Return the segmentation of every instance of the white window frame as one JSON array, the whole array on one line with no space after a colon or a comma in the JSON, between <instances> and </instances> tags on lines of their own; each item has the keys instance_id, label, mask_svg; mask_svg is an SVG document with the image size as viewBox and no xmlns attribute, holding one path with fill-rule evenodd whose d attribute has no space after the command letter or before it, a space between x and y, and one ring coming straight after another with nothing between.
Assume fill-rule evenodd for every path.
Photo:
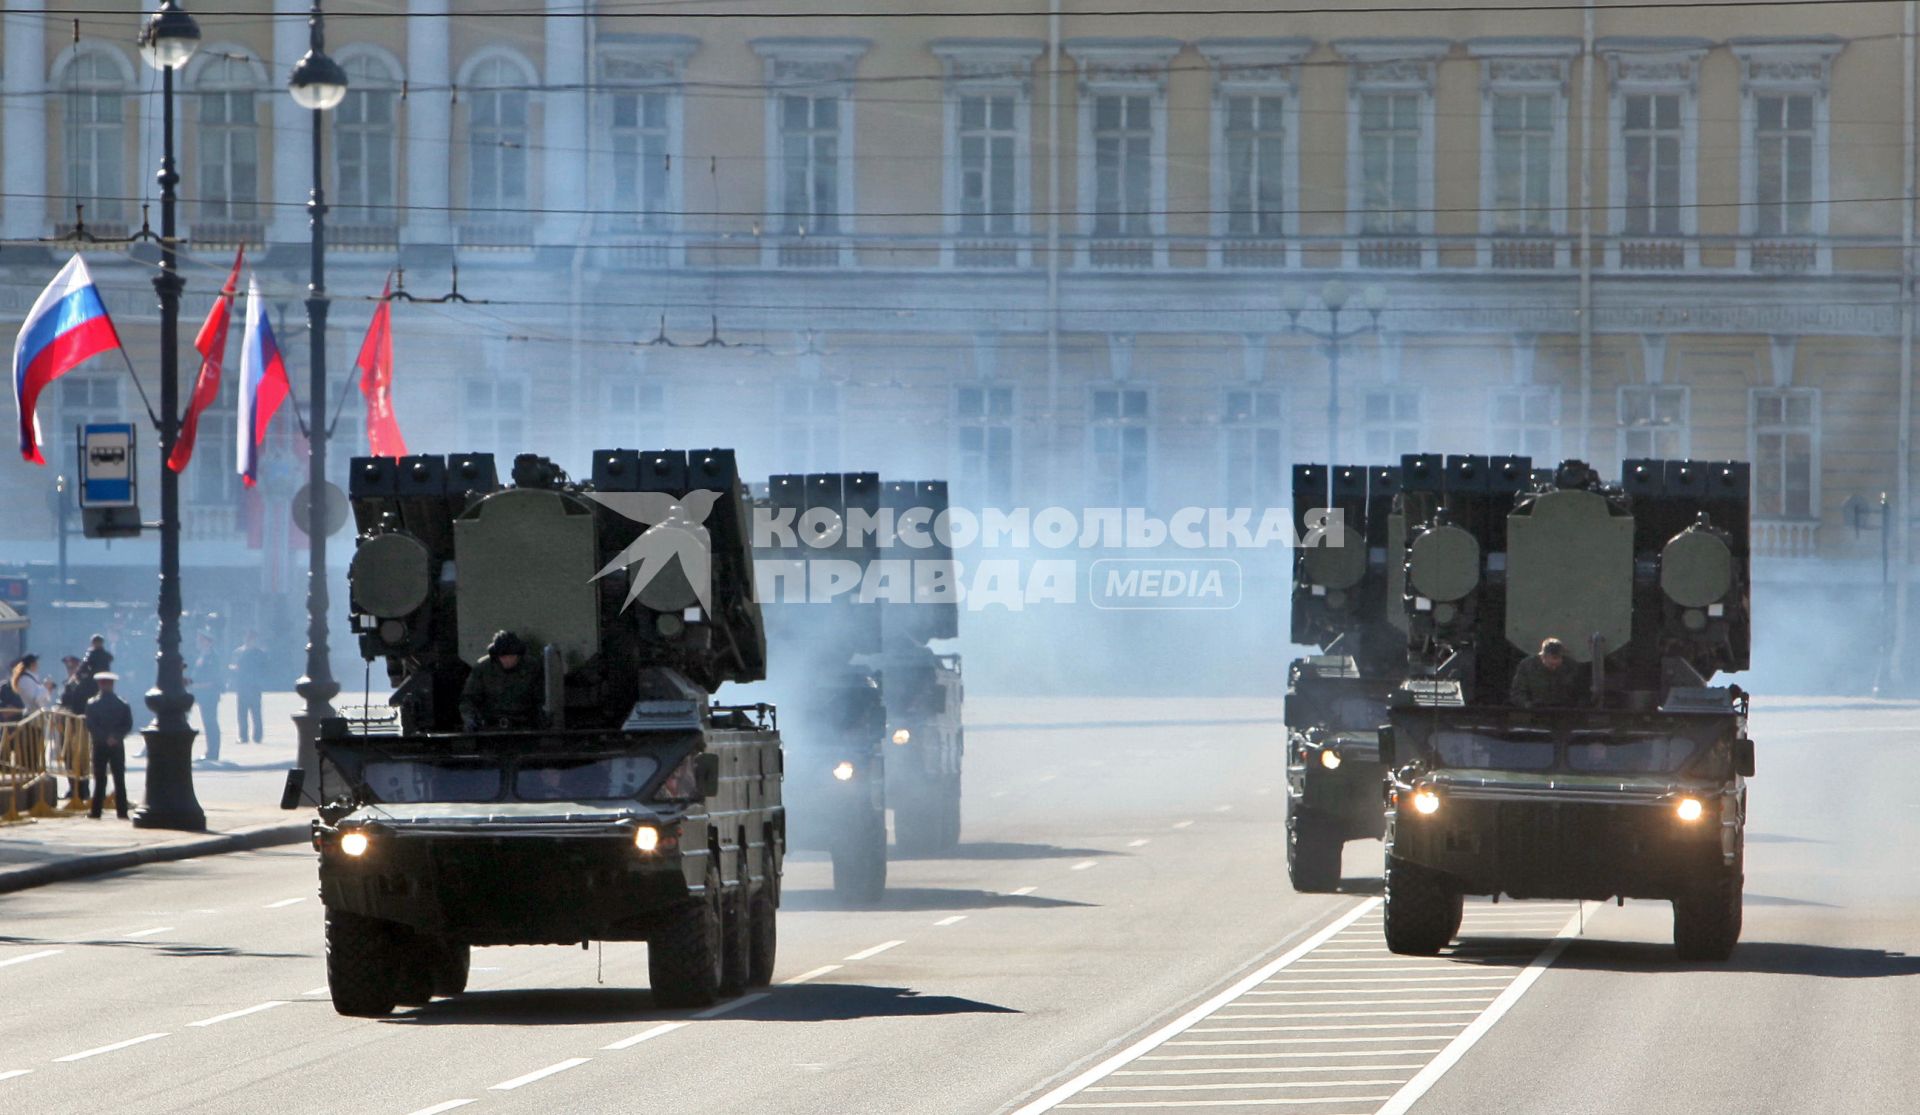
<instances>
[{"instance_id":1,"label":"white window frame","mask_svg":"<svg viewBox=\"0 0 1920 1115\"><path fill-rule=\"evenodd\" d=\"M1291 437L1288 422L1292 398L1285 386L1263 381L1235 384L1222 388L1219 394L1222 483L1221 496L1227 507L1255 507L1258 491L1249 491L1246 502L1236 501L1236 480L1245 480L1251 490L1261 486L1253 474L1256 461L1246 461L1247 477L1236 477L1236 464L1229 431L1245 431L1256 438L1260 430L1275 430L1278 440L1278 473L1270 482L1277 500L1269 506L1285 506L1290 498ZM1231 412L1230 398L1237 394L1249 395L1253 405L1251 415L1237 420ZM1276 402L1279 414L1270 418L1262 418L1259 413L1259 401L1262 397Z\"/></svg>"},{"instance_id":2,"label":"white window frame","mask_svg":"<svg viewBox=\"0 0 1920 1115\"><path fill-rule=\"evenodd\" d=\"M1348 66L1346 185L1347 203L1345 266L1356 267L1361 263L1361 240L1391 241L1412 238L1420 242L1418 267L1423 271L1435 267L1436 255L1433 243L1435 194L1435 82L1438 62L1452 49L1449 39L1338 39L1331 45ZM1413 93L1420 98L1420 127L1416 226L1412 233L1365 234L1361 104L1365 94Z\"/></svg>"},{"instance_id":3,"label":"white window frame","mask_svg":"<svg viewBox=\"0 0 1920 1115\"><path fill-rule=\"evenodd\" d=\"M844 425L847 408L847 385L822 378L818 374L818 357L812 357L806 375L777 384L775 395L778 416L775 423L774 436L779 458L790 471L808 473L841 471ZM814 411L817 393L829 392L832 400L830 412ZM789 392L806 391L809 404L802 410L796 410Z\"/></svg>"},{"instance_id":4,"label":"white window frame","mask_svg":"<svg viewBox=\"0 0 1920 1115\"><path fill-rule=\"evenodd\" d=\"M193 97L194 157L191 170L198 182L195 191L205 194L209 177L205 168L205 139L200 115L201 95L244 96L252 98L254 186L252 199L237 201L230 196L212 201L229 211L218 217L207 217L208 199L197 201L193 209L201 220L229 224L263 224L272 195L266 171L268 160L264 152L270 141L271 114L263 112L262 91L271 88L265 66L242 45L233 43L213 43L199 51L186 68L184 87ZM222 63L245 76L213 85L209 73ZM237 204L251 211L245 216L238 216L232 211ZM225 130L237 130L230 121L220 126ZM227 153L227 166L232 166L231 149Z\"/></svg>"},{"instance_id":5,"label":"white window frame","mask_svg":"<svg viewBox=\"0 0 1920 1115\"><path fill-rule=\"evenodd\" d=\"M1088 385L1086 399L1085 445L1086 485L1089 506L1117 506L1106 494L1095 490L1099 452L1095 444L1095 429L1140 429L1145 431L1142 490L1137 493L1117 492L1118 506L1152 507L1157 439L1155 432L1156 393L1150 385L1121 379ZM1145 415L1137 420L1124 417L1124 405L1118 408L1121 414L1111 419L1099 419L1094 416L1094 400L1097 394L1104 391L1141 394L1145 402ZM1125 502L1130 494L1138 498L1132 503Z\"/></svg>"},{"instance_id":6,"label":"white window frame","mask_svg":"<svg viewBox=\"0 0 1920 1115\"><path fill-rule=\"evenodd\" d=\"M1752 270L1754 241L1760 239L1758 197L1757 101L1761 96L1811 96L1813 113L1811 228L1807 233L1768 234L1766 241L1813 240L1816 253L1814 272L1824 274L1831 270L1831 250L1828 241L1830 212L1830 95L1832 61L1843 49L1844 41L1834 38L1792 40L1735 39L1729 46L1739 62L1741 77L1741 146L1740 175L1742 240L1738 264L1743 270Z\"/></svg>"},{"instance_id":7,"label":"white window frame","mask_svg":"<svg viewBox=\"0 0 1920 1115\"><path fill-rule=\"evenodd\" d=\"M1008 431L1006 494L1008 502L1003 506L1009 508L1019 499L1020 452L1019 421L1020 400L1018 383L1006 380L980 379L955 383L951 392L951 420L955 435L952 441L953 473L955 479L971 486L970 496L978 498L982 506L994 506L988 467L973 472L963 466L963 452L957 439L961 428L987 429L1004 428ZM981 391L983 399L983 413L968 414L960 406L961 394L969 390ZM990 394L999 391L1007 392L1008 412L1004 417L991 414Z\"/></svg>"},{"instance_id":8,"label":"white window frame","mask_svg":"<svg viewBox=\"0 0 1920 1115\"><path fill-rule=\"evenodd\" d=\"M1691 440L1692 424L1691 392L1689 386L1657 383L1625 384L1616 388L1616 461L1623 462L1630 459L1638 459L1647 455L1629 453L1626 444L1629 433L1638 430L1656 428L1629 425L1625 418L1626 400L1631 394L1639 392L1677 392L1680 399L1680 410L1685 418L1678 426L1680 444L1676 453L1656 456L1652 459L1689 459L1692 454Z\"/></svg>"},{"instance_id":9,"label":"white window frame","mask_svg":"<svg viewBox=\"0 0 1920 1115\"><path fill-rule=\"evenodd\" d=\"M1481 62L1481 100L1480 225L1479 266L1490 269L1493 262L1493 238L1521 240L1549 237L1554 240L1554 267L1570 266L1572 252L1567 240L1569 120L1569 87L1571 63L1581 47L1578 40L1558 38L1516 38L1494 37L1474 39L1467 44L1468 53ZM1498 189L1494 109L1496 97L1547 93L1553 97L1549 198L1549 230L1545 233L1502 233L1498 231Z\"/></svg>"},{"instance_id":10,"label":"white window frame","mask_svg":"<svg viewBox=\"0 0 1920 1115\"><path fill-rule=\"evenodd\" d=\"M1822 398L1820 388L1769 386L1750 389L1748 395L1748 458L1754 470L1754 516L1756 520L1780 522L1817 522L1821 518L1822 474ZM1770 434L1808 434L1810 439L1811 473L1809 480L1809 514L1804 517L1762 514L1758 501L1759 475L1762 463L1759 450L1760 437ZM1810 422L1804 426L1787 423L1761 423L1758 413L1758 405L1764 395L1806 399L1809 404Z\"/></svg>"},{"instance_id":11,"label":"white window frame","mask_svg":"<svg viewBox=\"0 0 1920 1115\"><path fill-rule=\"evenodd\" d=\"M700 41L690 36L601 33L596 37L595 84L591 114L595 140L591 145L596 206L606 211L603 231L616 235L649 239L672 237L684 227L680 215L685 209L685 64L700 49ZM665 143L668 160L658 223L646 226L636 216L613 215L613 100L616 96L658 94L665 96ZM684 242L673 243L670 257L675 266L684 263Z\"/></svg>"},{"instance_id":12,"label":"white window frame","mask_svg":"<svg viewBox=\"0 0 1920 1115\"><path fill-rule=\"evenodd\" d=\"M389 98L389 119L386 126L386 140L390 147L386 200L364 202L365 212L355 212L363 206L345 203L339 137L347 125L342 125L337 114L330 123L335 132L330 138L328 155L334 191L329 200L330 220L349 225L399 228L402 211L395 207L401 203L401 166L406 157L402 98L404 67L392 53L371 44L355 43L342 48L336 57L350 77L348 98L375 93ZM349 126L364 137L378 134L378 128L362 123ZM354 70L377 71L377 75L353 74Z\"/></svg>"},{"instance_id":13,"label":"white window frame","mask_svg":"<svg viewBox=\"0 0 1920 1115\"><path fill-rule=\"evenodd\" d=\"M1289 267L1298 262L1300 191L1300 103L1296 67L1315 49L1313 40L1302 38L1270 39L1211 39L1194 44L1213 70L1209 173L1212 244L1209 249L1209 265L1218 269L1223 263L1223 240L1257 241L1278 267ZM1282 98L1283 157L1282 178L1283 206L1278 237L1240 237L1230 232L1230 170L1227 147L1229 101L1235 97Z\"/></svg>"},{"instance_id":14,"label":"white window frame","mask_svg":"<svg viewBox=\"0 0 1920 1115\"><path fill-rule=\"evenodd\" d=\"M537 72L528 60L516 52L502 47L489 47L469 58L459 71L458 84L466 99L456 142L464 151L464 158L454 171L461 186L460 224L496 228L530 225L532 211L540 202L539 186L541 177L533 155L539 142L535 113L539 106L531 90L538 82ZM474 213L475 200L473 196L474 168L472 102L476 96L501 87L475 84L480 67L499 61L517 72L517 79L502 91L526 97L524 182L525 204L529 215L518 215L490 206L486 212Z\"/></svg>"},{"instance_id":15,"label":"white window frame","mask_svg":"<svg viewBox=\"0 0 1920 1115\"><path fill-rule=\"evenodd\" d=\"M1487 445L1490 456L1514 454L1532 456L1537 467L1550 467L1561 461L1565 427L1563 423L1563 392L1556 386L1527 383L1496 385L1490 389L1487 399ZM1523 433L1547 430L1550 445L1544 457L1525 451L1525 446L1515 446L1511 431ZM1526 410L1529 400L1545 400L1552 420L1543 426L1526 421ZM1502 398L1517 399L1520 411L1520 421L1513 424L1503 423L1498 415Z\"/></svg>"},{"instance_id":16,"label":"white window frame","mask_svg":"<svg viewBox=\"0 0 1920 1115\"><path fill-rule=\"evenodd\" d=\"M858 131L852 81L859 62L873 45L870 39L785 37L752 39L749 45L761 59L766 93L764 113L764 149L767 153L764 192L762 265L779 267L781 242L794 242L783 230L785 168L781 138L782 97L789 95L838 98L835 232L826 241L836 245L837 264L849 267L855 260L851 238L858 234L855 156Z\"/></svg>"},{"instance_id":17,"label":"white window frame","mask_svg":"<svg viewBox=\"0 0 1920 1115\"><path fill-rule=\"evenodd\" d=\"M1104 96L1148 96L1150 124L1150 210L1147 236L1152 242L1151 263L1154 270L1167 267L1166 223L1167 193L1167 77L1169 64L1182 47L1180 40L1155 38L1079 38L1068 40L1063 47L1078 71L1076 170L1081 239L1076 265L1090 267L1097 219L1097 168L1094 137L1096 102ZM1125 235L1098 239L1114 242L1142 239Z\"/></svg>"},{"instance_id":18,"label":"white window frame","mask_svg":"<svg viewBox=\"0 0 1920 1115\"><path fill-rule=\"evenodd\" d=\"M1421 388L1390 380L1386 382L1364 386L1360 391L1358 421L1354 427L1359 446L1348 451L1349 458L1363 457L1374 460L1374 451L1366 444L1373 434L1385 433L1391 441L1403 433L1412 433L1411 445L1400 447L1405 452L1417 452L1425 439L1427 406L1426 392ZM1383 395L1389 398L1389 416L1383 421L1374 421L1367 414L1370 397ZM1398 400L1411 397L1414 401L1415 417L1410 420L1399 417ZM1386 457L1396 463L1403 454L1389 451Z\"/></svg>"},{"instance_id":19,"label":"white window frame","mask_svg":"<svg viewBox=\"0 0 1920 1115\"><path fill-rule=\"evenodd\" d=\"M1018 239L1017 265L1024 268L1032 265L1032 97L1034 64L1046 50L1044 42L1028 39L942 39L928 45L942 64L945 79L942 189L947 239L942 246L941 266L954 267L956 240L995 241L1011 236ZM987 232L972 234L962 232L961 98L969 97L1002 97L1013 97L1014 169L1013 230L1011 234Z\"/></svg>"},{"instance_id":20,"label":"white window frame","mask_svg":"<svg viewBox=\"0 0 1920 1115\"><path fill-rule=\"evenodd\" d=\"M1684 269L1693 270L1699 267L1698 221L1699 103L1699 65L1711 44L1704 39L1638 38L1610 37L1600 40L1595 49L1607 63L1609 82L1609 117L1607 121L1609 210L1608 229L1617 242L1610 261L1619 268L1622 241L1651 242L1669 238L1657 232L1629 237L1626 231L1627 184L1625 142L1625 97L1637 94L1674 94L1680 96L1681 112L1680 237L1684 243Z\"/></svg>"},{"instance_id":21,"label":"white window frame","mask_svg":"<svg viewBox=\"0 0 1920 1115\"><path fill-rule=\"evenodd\" d=\"M51 67L50 92L61 98L63 117L60 131L59 197L52 202L56 206L64 206L52 215L54 228L70 228L76 217L72 207L75 201L88 205L90 222L106 222L106 231L110 233L114 226L126 226L134 207L130 200L111 200L111 211L103 211L103 205L111 199L125 199L138 193L129 189L126 133L130 124L144 126L144 118L137 111L129 112L129 98L136 88L135 72L124 51L98 40L87 39L66 48ZM74 153L68 150L75 126L70 116L74 98L79 96L118 97L120 103L119 141L116 151L119 183L94 183L92 195L82 198L76 192L69 173ZM71 84L73 69L82 59L102 59L106 69L118 77L112 85L103 81L78 86ZM30 158L23 140L18 158Z\"/></svg>"}]
</instances>

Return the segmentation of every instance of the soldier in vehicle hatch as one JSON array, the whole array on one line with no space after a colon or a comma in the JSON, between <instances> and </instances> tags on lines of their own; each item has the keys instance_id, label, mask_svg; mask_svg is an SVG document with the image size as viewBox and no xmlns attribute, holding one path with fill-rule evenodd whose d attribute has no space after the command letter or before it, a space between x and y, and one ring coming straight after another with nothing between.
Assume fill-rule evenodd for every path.
<instances>
[{"instance_id":1,"label":"soldier in vehicle hatch","mask_svg":"<svg viewBox=\"0 0 1920 1115\"><path fill-rule=\"evenodd\" d=\"M459 710L466 730L526 729L539 727L545 686L542 666L538 662L526 663L527 646L517 634L504 630L495 634L484 657L476 664L465 682L459 703Z\"/></svg>"},{"instance_id":2,"label":"soldier in vehicle hatch","mask_svg":"<svg viewBox=\"0 0 1920 1115\"><path fill-rule=\"evenodd\" d=\"M1510 702L1517 708L1564 708L1575 707L1584 703L1586 684L1585 672L1567 661L1564 643L1558 637L1549 637L1542 641L1538 654L1520 661L1511 681Z\"/></svg>"}]
</instances>

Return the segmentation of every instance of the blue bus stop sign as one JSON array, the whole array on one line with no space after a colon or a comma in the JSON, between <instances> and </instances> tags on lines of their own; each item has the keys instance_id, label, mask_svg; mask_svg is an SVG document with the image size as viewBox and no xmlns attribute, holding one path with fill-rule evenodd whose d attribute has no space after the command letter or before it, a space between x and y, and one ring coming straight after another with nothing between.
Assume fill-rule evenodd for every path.
<instances>
[{"instance_id":1,"label":"blue bus stop sign","mask_svg":"<svg viewBox=\"0 0 1920 1115\"><path fill-rule=\"evenodd\" d=\"M79 432L79 503L82 508L134 507L137 503L134 428L131 423L99 423L82 425Z\"/></svg>"}]
</instances>

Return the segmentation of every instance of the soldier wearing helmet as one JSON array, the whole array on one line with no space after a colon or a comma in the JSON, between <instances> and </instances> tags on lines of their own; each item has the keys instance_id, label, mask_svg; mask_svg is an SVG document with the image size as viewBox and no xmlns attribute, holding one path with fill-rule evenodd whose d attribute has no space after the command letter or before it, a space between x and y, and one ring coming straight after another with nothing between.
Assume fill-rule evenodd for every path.
<instances>
[{"instance_id":1,"label":"soldier wearing helmet","mask_svg":"<svg viewBox=\"0 0 1920 1115\"><path fill-rule=\"evenodd\" d=\"M467 731L499 729L528 729L540 726L545 686L543 668L538 661L527 662L528 649L524 641L514 632L503 630L495 634L484 657L477 662L465 682L459 704L463 723Z\"/></svg>"}]
</instances>

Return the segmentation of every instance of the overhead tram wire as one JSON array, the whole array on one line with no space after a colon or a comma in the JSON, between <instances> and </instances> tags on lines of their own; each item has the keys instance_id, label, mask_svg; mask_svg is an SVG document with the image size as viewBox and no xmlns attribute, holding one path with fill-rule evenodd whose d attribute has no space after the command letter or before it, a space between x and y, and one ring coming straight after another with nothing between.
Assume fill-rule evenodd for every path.
<instances>
[{"instance_id":1,"label":"overhead tram wire","mask_svg":"<svg viewBox=\"0 0 1920 1115\"><path fill-rule=\"evenodd\" d=\"M583 19L704 21L801 20L1003 20L1013 18L1045 18L1047 9L984 10L963 8L910 11L859 10L839 7L822 10L742 10L685 12L657 10L664 5L615 2L588 10L552 11L545 8L503 9L478 12L354 11L328 15L343 21L437 19ZM1297 16L1324 15L1331 16L1560 13L1581 11L1565 3L1461 3L1433 4L1395 3L1363 6L1331 5L1266 6L1222 5L1199 7L1144 6L1088 9L1066 13L1075 19ZM1769 10L1803 8L1892 7L1905 0L1684 0L1670 4L1656 0L1627 0L1594 5L1597 13L1693 10ZM126 18L125 10L93 7L64 9L44 8L9 9L9 15L35 15L66 20L78 17ZM220 13L276 19L296 18L289 13Z\"/></svg>"}]
</instances>

